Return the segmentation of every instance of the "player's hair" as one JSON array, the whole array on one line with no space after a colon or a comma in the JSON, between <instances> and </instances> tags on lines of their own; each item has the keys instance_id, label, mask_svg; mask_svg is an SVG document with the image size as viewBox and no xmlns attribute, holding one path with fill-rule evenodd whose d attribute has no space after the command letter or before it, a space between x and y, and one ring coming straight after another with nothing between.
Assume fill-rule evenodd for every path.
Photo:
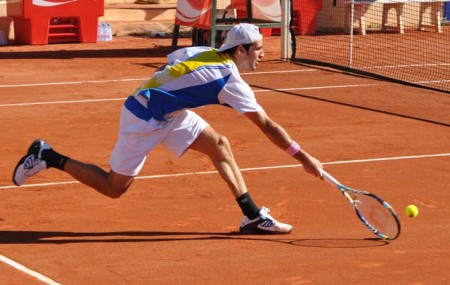
<instances>
[{"instance_id":1,"label":"player's hair","mask_svg":"<svg viewBox=\"0 0 450 285\"><path fill-rule=\"evenodd\" d=\"M241 46L243 46L244 50L245 49L248 53L250 49L254 44L255 43L252 43L248 44L242 44L231 48L223 51L223 53L230 55L228 56L233 56L236 52L238 47Z\"/></svg>"}]
</instances>

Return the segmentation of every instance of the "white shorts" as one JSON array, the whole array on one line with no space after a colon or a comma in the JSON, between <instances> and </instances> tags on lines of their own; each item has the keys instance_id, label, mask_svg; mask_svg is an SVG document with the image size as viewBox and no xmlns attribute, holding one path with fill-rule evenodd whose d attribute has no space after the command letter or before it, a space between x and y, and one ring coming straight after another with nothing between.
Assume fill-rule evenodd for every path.
<instances>
[{"instance_id":1,"label":"white shorts","mask_svg":"<svg viewBox=\"0 0 450 285\"><path fill-rule=\"evenodd\" d=\"M184 110L179 112L167 121L158 121L154 119L148 121L138 118L125 107L122 107L120 122L120 127L118 139L111 155L110 162L111 170L117 173L128 176L136 176L142 168L149 152L159 144L164 146L178 157L180 157L186 152L189 147L209 124L194 112L188 110Z\"/></svg>"}]
</instances>

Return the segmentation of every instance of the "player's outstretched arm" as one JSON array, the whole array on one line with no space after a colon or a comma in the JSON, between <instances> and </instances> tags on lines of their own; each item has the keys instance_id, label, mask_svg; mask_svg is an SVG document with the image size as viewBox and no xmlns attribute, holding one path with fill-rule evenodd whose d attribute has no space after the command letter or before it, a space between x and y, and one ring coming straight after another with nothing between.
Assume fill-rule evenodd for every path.
<instances>
[{"instance_id":1,"label":"player's outstretched arm","mask_svg":"<svg viewBox=\"0 0 450 285\"><path fill-rule=\"evenodd\" d=\"M258 126L263 133L269 138L269 140L281 149L286 151L290 149L294 141L289 135L284 128L274 121L263 111L259 112L250 112L244 113L254 124ZM298 151L294 151L295 153L291 155L299 161L307 172L316 176L322 176L320 171L323 167L319 160L318 160L309 154L304 150L300 148Z\"/></svg>"}]
</instances>

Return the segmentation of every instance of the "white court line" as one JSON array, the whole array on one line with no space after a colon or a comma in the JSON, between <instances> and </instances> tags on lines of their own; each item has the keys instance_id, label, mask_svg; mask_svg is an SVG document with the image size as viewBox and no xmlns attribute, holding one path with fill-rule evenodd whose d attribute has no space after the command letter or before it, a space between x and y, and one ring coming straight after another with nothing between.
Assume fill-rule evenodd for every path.
<instances>
[{"instance_id":1,"label":"white court line","mask_svg":"<svg viewBox=\"0 0 450 285\"><path fill-rule=\"evenodd\" d=\"M450 156L450 153L443 153L439 154L417 155L393 157L379 158L364 159L352 160L329 162L321 163L325 165L352 164L353 163L376 162L383 161L402 160L411 159L430 158L437 157L445 157ZM191 172L183 173L167 174L163 174L147 176L137 176L136 179L154 179L161 178L186 176L201 175L217 174L217 171L203 171L199 172ZM241 171L244 172L266 170L276 169L291 168L301 167L301 164L291 164L293 165L288 165L268 166L264 167L242 168ZM81 182L75 181L67 181L65 182L53 182L49 183L29 184L24 185L19 187L22 188L40 187L49 186L55 186L71 184L77 184ZM11 186L0 186L0 190L4 189L8 189L19 188L16 186Z\"/></svg>"},{"instance_id":2,"label":"white court line","mask_svg":"<svg viewBox=\"0 0 450 285\"><path fill-rule=\"evenodd\" d=\"M431 64L418 64L400 65L395 65L377 66L365 66L360 68L363 69L375 69L394 68L401 68L420 67L428 67L445 66L449 66L450 64L450 63L437 63L433 64L429 63Z\"/></svg>"},{"instance_id":3,"label":"white court line","mask_svg":"<svg viewBox=\"0 0 450 285\"><path fill-rule=\"evenodd\" d=\"M0 254L0 261L11 266L20 271L41 281L49 285L61 285L61 284L43 275L24 266Z\"/></svg>"},{"instance_id":4,"label":"white court line","mask_svg":"<svg viewBox=\"0 0 450 285\"><path fill-rule=\"evenodd\" d=\"M375 86L382 85L379 83L374 83L372 84L361 84L341 85L322 86L302 87L285 88L273 89L266 89L254 90L254 93L275 92L273 91L286 91L305 90L309 90L326 89L347 88L358 87L362 87Z\"/></svg>"},{"instance_id":5,"label":"white court line","mask_svg":"<svg viewBox=\"0 0 450 285\"><path fill-rule=\"evenodd\" d=\"M121 82L138 81L144 81L149 79L149 77L145 78L140 78L120 79L100 80L78 81L57 82L41 83L17 84L4 85L0 85L0 88L29 87L40 86L45 86L68 85L90 84L101 83ZM302 69L300 70L293 70L277 71L257 72L245 73L241 73L241 75L252 75L275 74L286 73L307 72L316 71L316 69Z\"/></svg>"},{"instance_id":6,"label":"white court line","mask_svg":"<svg viewBox=\"0 0 450 285\"><path fill-rule=\"evenodd\" d=\"M414 82L412 83L423 84L439 83L445 83L450 82L450 80L430 80L428 81L420 81Z\"/></svg>"},{"instance_id":7,"label":"white court line","mask_svg":"<svg viewBox=\"0 0 450 285\"><path fill-rule=\"evenodd\" d=\"M81 100L59 101L46 101L42 102L22 103L0 104L0 107L27 106L40 105L61 104L80 103L98 102L111 101L115 101L124 100L127 98L111 98L107 99L93 99ZM322 86L302 87L292 88L288 88L272 89L268 90L264 89L254 90L254 93L275 92L285 91L306 90L330 89L343 88L362 87L382 85L379 83L375 84L364 84L342 85Z\"/></svg>"},{"instance_id":8,"label":"white court line","mask_svg":"<svg viewBox=\"0 0 450 285\"><path fill-rule=\"evenodd\" d=\"M126 99L127 98L110 98L108 99L94 99L80 100L60 101L46 101L42 102L26 103L20 103L4 104L0 104L0 107L4 107L23 106L42 105L59 104L83 103L97 102L112 101L122 101Z\"/></svg>"},{"instance_id":9,"label":"white court line","mask_svg":"<svg viewBox=\"0 0 450 285\"><path fill-rule=\"evenodd\" d=\"M275 71L263 71L255 72L239 73L242 75L254 75L269 74L273 74L288 73L305 72L310 72L317 71L317 69L301 69L299 70L293 70Z\"/></svg>"},{"instance_id":10,"label":"white court line","mask_svg":"<svg viewBox=\"0 0 450 285\"><path fill-rule=\"evenodd\" d=\"M1 85L0 84L0 88L5 88L24 87L45 86L68 85L82 84L93 83L104 83L117 82L138 81L142 81L147 79L149 78L136 78L134 79L120 79L100 80L80 81L55 82L47 83L37 83L21 84Z\"/></svg>"}]
</instances>

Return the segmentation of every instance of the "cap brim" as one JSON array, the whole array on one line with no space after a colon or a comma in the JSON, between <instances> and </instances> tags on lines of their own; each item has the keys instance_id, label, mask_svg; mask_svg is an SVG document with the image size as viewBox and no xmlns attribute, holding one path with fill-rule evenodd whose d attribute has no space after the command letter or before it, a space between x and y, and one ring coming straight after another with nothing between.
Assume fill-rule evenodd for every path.
<instances>
[{"instance_id":1,"label":"cap brim","mask_svg":"<svg viewBox=\"0 0 450 285\"><path fill-rule=\"evenodd\" d=\"M240 44L231 43L229 44L224 44L219 48L217 50L218 52L222 52L224 51L232 48L239 45Z\"/></svg>"}]
</instances>

